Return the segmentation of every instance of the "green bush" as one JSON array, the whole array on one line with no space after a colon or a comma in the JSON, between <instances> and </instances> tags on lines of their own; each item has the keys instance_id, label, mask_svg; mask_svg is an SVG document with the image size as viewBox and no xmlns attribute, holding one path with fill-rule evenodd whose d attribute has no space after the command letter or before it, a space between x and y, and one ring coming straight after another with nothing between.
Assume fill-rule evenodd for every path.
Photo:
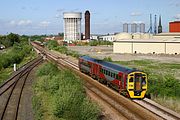
<instances>
[{"instance_id":1,"label":"green bush","mask_svg":"<svg viewBox=\"0 0 180 120\"><path fill-rule=\"evenodd\" d=\"M37 117L38 116L41 116L41 112L36 112L37 111L42 111L42 109L44 110L43 115L48 114L45 112L47 112L52 116L50 117L59 120L63 119L72 120L93 120L97 119L99 112L96 105L92 104L86 97L84 88L82 83L80 79L74 75L71 71L67 70L63 71L59 71L56 66L56 65L49 63L40 67L38 71L37 72L38 80L34 85L33 87L35 95L35 99L40 96L41 102L36 104L47 105L45 106L41 106L37 109L35 108L35 113ZM51 108L49 109L44 109L46 108Z\"/></svg>"},{"instance_id":2,"label":"green bush","mask_svg":"<svg viewBox=\"0 0 180 120\"><path fill-rule=\"evenodd\" d=\"M94 46L103 45L113 45L113 42L101 40L91 40L89 43L90 46Z\"/></svg>"},{"instance_id":3,"label":"green bush","mask_svg":"<svg viewBox=\"0 0 180 120\"><path fill-rule=\"evenodd\" d=\"M105 57L103 60L108 62L112 62L112 58L110 57Z\"/></svg>"},{"instance_id":4,"label":"green bush","mask_svg":"<svg viewBox=\"0 0 180 120\"><path fill-rule=\"evenodd\" d=\"M6 68L9 67L9 66L14 64L15 63L17 64L21 62L25 56L27 56L31 51L32 47L28 45L16 44L14 44L14 45L10 51L6 53L0 54L0 59L1 57L0 62L0 71L2 68Z\"/></svg>"},{"instance_id":5,"label":"green bush","mask_svg":"<svg viewBox=\"0 0 180 120\"><path fill-rule=\"evenodd\" d=\"M47 47L50 49L53 49L58 46L58 45L57 41L53 40L49 40L47 43Z\"/></svg>"}]
</instances>

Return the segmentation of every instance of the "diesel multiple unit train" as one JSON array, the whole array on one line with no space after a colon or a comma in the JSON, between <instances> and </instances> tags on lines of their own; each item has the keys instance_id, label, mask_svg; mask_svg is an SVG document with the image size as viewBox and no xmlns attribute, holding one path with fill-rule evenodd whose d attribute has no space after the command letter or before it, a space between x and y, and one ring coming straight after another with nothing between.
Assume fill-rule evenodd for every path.
<instances>
[{"instance_id":1,"label":"diesel multiple unit train","mask_svg":"<svg viewBox=\"0 0 180 120\"><path fill-rule=\"evenodd\" d=\"M127 97L134 99L143 99L145 96L147 89L147 74L139 70L135 69L128 68L120 65L115 64L101 60L96 59L88 56L82 56L80 57L79 58L79 67L80 71L85 73L89 75L93 78L96 79L100 82L112 87L116 90L121 94L125 95Z\"/></svg>"}]
</instances>

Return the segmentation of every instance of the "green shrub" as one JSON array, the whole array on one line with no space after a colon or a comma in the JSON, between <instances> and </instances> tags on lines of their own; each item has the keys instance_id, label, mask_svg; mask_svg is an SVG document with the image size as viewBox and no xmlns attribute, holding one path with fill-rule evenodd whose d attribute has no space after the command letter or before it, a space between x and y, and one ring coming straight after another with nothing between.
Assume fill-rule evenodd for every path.
<instances>
[{"instance_id":1,"label":"green shrub","mask_svg":"<svg viewBox=\"0 0 180 120\"><path fill-rule=\"evenodd\" d=\"M58 71L56 65L49 63L40 67L38 71L37 72L38 80L33 86L34 91L35 95L34 97L39 97L42 99L41 104L47 106L40 106L39 110L43 109L45 110L43 111L47 111L42 115L48 114L46 112L47 112L51 115L51 119L52 118L59 120L63 119L72 120L85 120L90 119L88 120L97 119L99 112L100 111L96 108L98 107L92 103L86 98L85 91L83 87L83 85L80 79L74 75L71 71L67 70L63 71ZM39 115L35 115L40 117L42 112L36 112L37 110L35 109L36 114L41 114ZM45 108L52 108L50 109L44 109Z\"/></svg>"},{"instance_id":2,"label":"green shrub","mask_svg":"<svg viewBox=\"0 0 180 120\"><path fill-rule=\"evenodd\" d=\"M103 60L108 62L112 62L112 58L110 57L105 57Z\"/></svg>"},{"instance_id":3,"label":"green shrub","mask_svg":"<svg viewBox=\"0 0 180 120\"><path fill-rule=\"evenodd\" d=\"M1 58L0 61L0 70L3 68L5 68L10 67L8 66L15 64L13 63L19 64L23 59L23 58L29 54L30 54L32 47L28 45L16 44L14 44L14 45L10 51L6 53L1 54L0 57Z\"/></svg>"}]
</instances>

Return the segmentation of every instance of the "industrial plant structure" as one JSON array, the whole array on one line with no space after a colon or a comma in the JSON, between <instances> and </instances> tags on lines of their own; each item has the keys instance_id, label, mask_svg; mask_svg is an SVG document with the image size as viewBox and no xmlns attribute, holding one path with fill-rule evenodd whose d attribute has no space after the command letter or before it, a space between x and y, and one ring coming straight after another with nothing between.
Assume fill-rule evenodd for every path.
<instances>
[{"instance_id":1,"label":"industrial plant structure","mask_svg":"<svg viewBox=\"0 0 180 120\"><path fill-rule=\"evenodd\" d=\"M141 33L145 33L145 24L144 23L136 24L138 23L133 23L127 24L129 23L124 23L123 26L123 32L128 33L129 33L129 26L131 26L131 27L130 31L131 29L131 33L135 33L140 32Z\"/></svg>"},{"instance_id":2,"label":"industrial plant structure","mask_svg":"<svg viewBox=\"0 0 180 120\"><path fill-rule=\"evenodd\" d=\"M85 13L85 39L88 40L90 39L90 12L87 10Z\"/></svg>"},{"instance_id":3,"label":"industrial plant structure","mask_svg":"<svg viewBox=\"0 0 180 120\"><path fill-rule=\"evenodd\" d=\"M81 40L81 25L82 13L80 12L65 12L63 13L64 23L64 40L68 42L76 40Z\"/></svg>"},{"instance_id":4,"label":"industrial plant structure","mask_svg":"<svg viewBox=\"0 0 180 120\"><path fill-rule=\"evenodd\" d=\"M158 29L158 33L162 33L162 29L161 20L161 16L159 16L159 22Z\"/></svg>"},{"instance_id":5,"label":"industrial plant structure","mask_svg":"<svg viewBox=\"0 0 180 120\"><path fill-rule=\"evenodd\" d=\"M180 21L173 21L175 22L170 22L169 25L169 32L180 32Z\"/></svg>"}]
</instances>

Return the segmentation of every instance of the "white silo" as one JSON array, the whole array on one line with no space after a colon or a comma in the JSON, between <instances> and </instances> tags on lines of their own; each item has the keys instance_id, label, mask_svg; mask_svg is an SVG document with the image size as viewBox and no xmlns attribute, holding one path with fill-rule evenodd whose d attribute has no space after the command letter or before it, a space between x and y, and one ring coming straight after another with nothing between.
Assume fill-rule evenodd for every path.
<instances>
[{"instance_id":1,"label":"white silo","mask_svg":"<svg viewBox=\"0 0 180 120\"><path fill-rule=\"evenodd\" d=\"M123 32L128 33L128 23L124 23L123 26Z\"/></svg>"},{"instance_id":2,"label":"white silo","mask_svg":"<svg viewBox=\"0 0 180 120\"><path fill-rule=\"evenodd\" d=\"M131 31L132 33L136 33L137 31L137 24L136 23L132 23L131 26Z\"/></svg>"},{"instance_id":3,"label":"white silo","mask_svg":"<svg viewBox=\"0 0 180 120\"><path fill-rule=\"evenodd\" d=\"M81 25L82 13L80 12L65 12L63 13L64 19L64 40L68 42L71 41L77 40L81 40Z\"/></svg>"},{"instance_id":4,"label":"white silo","mask_svg":"<svg viewBox=\"0 0 180 120\"><path fill-rule=\"evenodd\" d=\"M145 24L144 23L140 23L140 33L145 33Z\"/></svg>"}]
</instances>

